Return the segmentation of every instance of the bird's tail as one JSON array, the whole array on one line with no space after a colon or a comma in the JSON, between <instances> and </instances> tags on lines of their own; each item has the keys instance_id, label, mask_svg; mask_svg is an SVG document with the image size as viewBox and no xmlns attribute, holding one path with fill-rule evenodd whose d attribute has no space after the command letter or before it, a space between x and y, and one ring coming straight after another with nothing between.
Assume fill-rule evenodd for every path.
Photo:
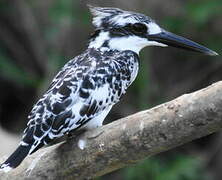
<instances>
[{"instance_id":1,"label":"bird's tail","mask_svg":"<svg viewBox=\"0 0 222 180\"><path fill-rule=\"evenodd\" d=\"M2 170L6 172L10 171L12 169L17 167L24 159L29 153L30 149L31 149L31 145L22 145L20 144L16 150L14 152L4 163L0 165L0 170Z\"/></svg>"}]
</instances>

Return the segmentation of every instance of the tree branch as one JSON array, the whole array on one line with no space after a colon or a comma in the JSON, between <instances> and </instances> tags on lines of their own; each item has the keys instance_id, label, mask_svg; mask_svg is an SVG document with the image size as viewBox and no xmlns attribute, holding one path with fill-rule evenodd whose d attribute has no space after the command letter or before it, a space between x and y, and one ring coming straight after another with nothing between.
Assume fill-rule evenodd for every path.
<instances>
[{"instance_id":1,"label":"tree branch","mask_svg":"<svg viewBox=\"0 0 222 180\"><path fill-rule=\"evenodd\" d=\"M0 173L0 179L9 180L18 179L33 179L37 180L44 179L88 179L99 176L139 161L145 158L167 150L178 146L185 143L220 130L222 126L222 80L202 90L189 94L184 95L174 100L145 111L140 112L124 118L94 130L86 132L82 136L86 141L85 149L81 150L77 145L77 139L72 139L66 142L42 149L30 156L16 169L8 173Z\"/></svg>"}]
</instances>

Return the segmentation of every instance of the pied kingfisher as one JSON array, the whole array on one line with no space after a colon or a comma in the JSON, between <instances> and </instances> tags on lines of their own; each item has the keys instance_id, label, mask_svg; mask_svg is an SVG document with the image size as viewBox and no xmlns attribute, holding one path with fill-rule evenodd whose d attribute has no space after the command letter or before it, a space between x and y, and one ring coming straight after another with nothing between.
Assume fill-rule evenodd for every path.
<instances>
[{"instance_id":1,"label":"pied kingfisher","mask_svg":"<svg viewBox=\"0 0 222 180\"><path fill-rule=\"evenodd\" d=\"M33 153L56 138L60 137L68 133L72 130L87 129L91 129L101 126L105 118L113 106L119 101L121 96L125 94L126 90L135 79L138 73L139 59L139 53L141 49L147 46L159 46L163 47L172 46L199 52L209 55L217 55L217 53L207 48L189 40L171 33L163 29L150 18L142 14L123 10L116 8L107 8L95 7L89 6L93 17L93 24L96 29L90 39L88 48L81 54L68 62L55 77L44 95L34 106L28 117L28 123L21 141L18 147L15 151L0 167L6 172L13 168L17 167L27 155Z\"/></svg>"}]
</instances>

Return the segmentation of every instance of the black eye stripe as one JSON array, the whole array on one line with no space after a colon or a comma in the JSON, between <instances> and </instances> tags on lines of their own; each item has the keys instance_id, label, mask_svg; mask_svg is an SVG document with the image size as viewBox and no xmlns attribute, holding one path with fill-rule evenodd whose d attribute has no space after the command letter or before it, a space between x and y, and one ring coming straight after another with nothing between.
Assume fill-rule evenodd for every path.
<instances>
[{"instance_id":1,"label":"black eye stripe","mask_svg":"<svg viewBox=\"0 0 222 180\"><path fill-rule=\"evenodd\" d=\"M147 27L146 25L142 23L139 23L131 24L130 23L122 27L118 26L117 26L113 28L104 28L103 30L107 31L109 32L111 37L120 37L134 35L142 37L146 37L147 31Z\"/></svg>"},{"instance_id":2,"label":"black eye stripe","mask_svg":"<svg viewBox=\"0 0 222 180\"><path fill-rule=\"evenodd\" d=\"M146 25L145 25L141 23L136 23L131 25L133 30L133 31L143 33L147 32L147 28Z\"/></svg>"}]
</instances>

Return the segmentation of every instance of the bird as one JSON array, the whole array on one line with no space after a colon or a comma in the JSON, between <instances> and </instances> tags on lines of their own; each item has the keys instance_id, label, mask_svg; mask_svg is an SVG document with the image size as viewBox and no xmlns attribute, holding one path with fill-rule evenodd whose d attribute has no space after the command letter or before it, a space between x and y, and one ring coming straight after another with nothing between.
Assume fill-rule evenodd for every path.
<instances>
[{"instance_id":1,"label":"bird","mask_svg":"<svg viewBox=\"0 0 222 180\"><path fill-rule=\"evenodd\" d=\"M28 122L18 147L6 161L0 165L0 170L7 172L16 167L29 155L58 138L70 133L72 131L78 131L84 129L88 130L102 126L104 120L112 108L120 99L135 79L139 70L139 53L142 48L149 46L155 46L166 47L170 46L198 52L213 56L218 55L217 53L199 44L187 39L169 32L162 28L151 18L143 14L111 7L96 7L89 5L92 16L92 23L96 29L90 36L87 48L79 55L67 62L54 78L46 91L33 107L27 118Z\"/></svg>"}]
</instances>

